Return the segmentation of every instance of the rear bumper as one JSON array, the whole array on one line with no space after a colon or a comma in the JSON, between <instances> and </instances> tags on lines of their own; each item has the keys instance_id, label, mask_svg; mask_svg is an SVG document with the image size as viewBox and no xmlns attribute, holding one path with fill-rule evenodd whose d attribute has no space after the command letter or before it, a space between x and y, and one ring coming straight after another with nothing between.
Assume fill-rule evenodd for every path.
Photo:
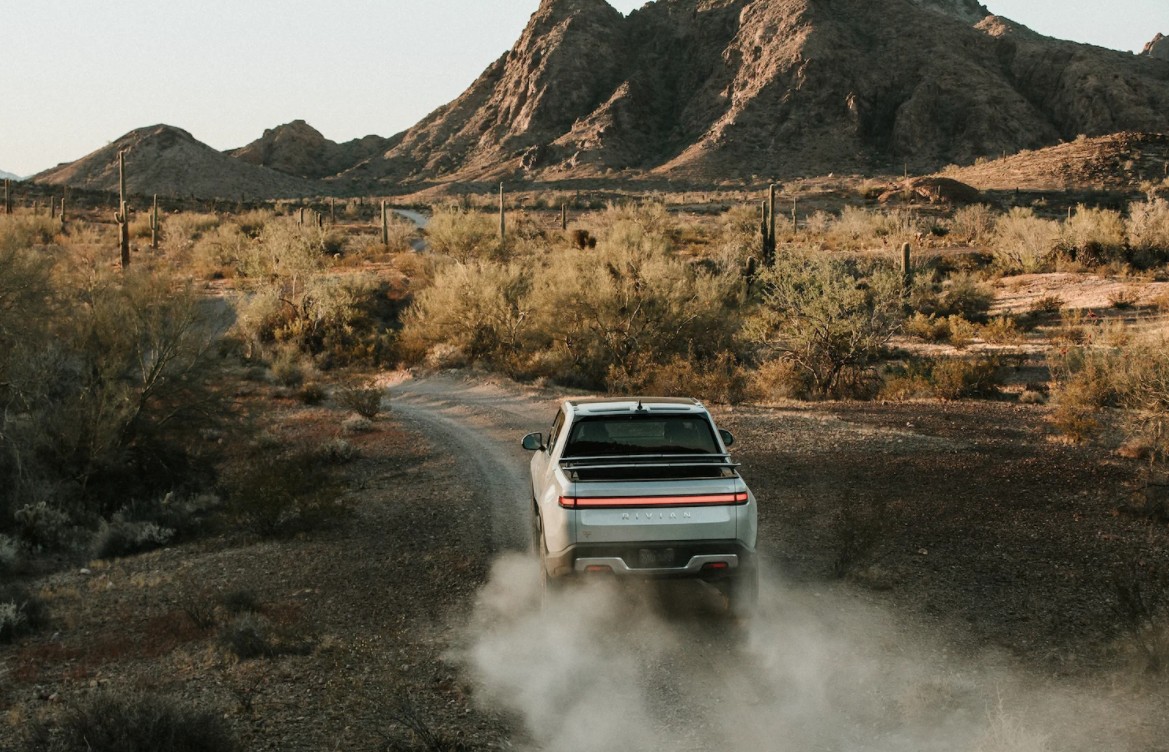
<instances>
[{"instance_id":1,"label":"rear bumper","mask_svg":"<svg viewBox=\"0 0 1169 752\"><path fill-rule=\"evenodd\" d=\"M695 578L715 580L736 576L756 567L756 552L736 541L711 541L707 542L685 541L655 541L651 543L622 543L578 544L556 554L549 554L545 561L548 575L556 577L585 572L590 567L607 567L614 575L656 578ZM645 558L652 558L654 563L645 563Z\"/></svg>"}]
</instances>

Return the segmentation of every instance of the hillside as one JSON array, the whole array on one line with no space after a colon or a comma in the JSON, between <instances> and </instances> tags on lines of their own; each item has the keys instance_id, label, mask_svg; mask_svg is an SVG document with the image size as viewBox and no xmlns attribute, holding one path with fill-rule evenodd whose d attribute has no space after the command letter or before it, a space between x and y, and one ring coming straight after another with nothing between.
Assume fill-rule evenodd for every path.
<instances>
[{"instance_id":1,"label":"hillside","mask_svg":"<svg viewBox=\"0 0 1169 752\"><path fill-rule=\"evenodd\" d=\"M1138 186L1145 181L1157 182L1169 176L1169 135L1120 133L1096 138L1082 138L1055 146L1033 151L1028 150L1016 154L966 167L946 170L945 175L983 190L990 189L1056 190L1079 187L1091 187L1103 189L1123 189Z\"/></svg>"},{"instance_id":2,"label":"hillside","mask_svg":"<svg viewBox=\"0 0 1169 752\"><path fill-rule=\"evenodd\" d=\"M2 170L0 170L0 180L12 180L14 181L22 179L20 177L12 173Z\"/></svg>"},{"instance_id":3,"label":"hillside","mask_svg":"<svg viewBox=\"0 0 1169 752\"><path fill-rule=\"evenodd\" d=\"M616 172L698 180L897 170L928 172L944 166L1119 131L1169 131L1169 64L1152 54L1140 56L1048 38L989 12L974 0L657 0L624 17L603 0L544 0L514 47L491 65L463 94L407 131L397 145L340 177L353 186L514 178L553 180L598 177Z\"/></svg>"},{"instance_id":4,"label":"hillside","mask_svg":"<svg viewBox=\"0 0 1169 752\"><path fill-rule=\"evenodd\" d=\"M301 119L290 123L266 130L261 138L245 146L228 152L230 156L251 164L267 167L282 173L309 179L319 179L334 175L390 148L393 140L374 135L339 144L328 139Z\"/></svg>"},{"instance_id":5,"label":"hillside","mask_svg":"<svg viewBox=\"0 0 1169 752\"><path fill-rule=\"evenodd\" d=\"M309 181L234 159L197 140L188 132L168 125L157 125L132 131L106 146L74 162L61 165L33 176L32 180L40 183L98 190L116 191L118 187L118 151L126 151L126 189L132 194L180 197L247 199L294 197L314 194L320 191Z\"/></svg>"}]
</instances>

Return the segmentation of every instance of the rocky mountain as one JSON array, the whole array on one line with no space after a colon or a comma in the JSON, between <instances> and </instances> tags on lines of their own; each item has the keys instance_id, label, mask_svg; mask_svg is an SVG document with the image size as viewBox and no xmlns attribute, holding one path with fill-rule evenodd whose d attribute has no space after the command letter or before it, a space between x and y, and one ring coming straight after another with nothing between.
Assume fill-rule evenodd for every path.
<instances>
[{"instance_id":1,"label":"rocky mountain","mask_svg":"<svg viewBox=\"0 0 1169 752\"><path fill-rule=\"evenodd\" d=\"M318 131L301 119L266 130L261 138L245 146L228 152L230 156L251 164L267 167L283 173L309 179L320 179L342 172L371 157L386 152L396 141L373 135L340 144L327 139Z\"/></svg>"},{"instance_id":2,"label":"rocky mountain","mask_svg":"<svg viewBox=\"0 0 1169 752\"><path fill-rule=\"evenodd\" d=\"M5 179L14 181L21 180L21 178L15 174L0 170L0 180L5 180Z\"/></svg>"},{"instance_id":3,"label":"rocky mountain","mask_svg":"<svg viewBox=\"0 0 1169 752\"><path fill-rule=\"evenodd\" d=\"M118 185L118 151L125 151L127 191L133 194L183 197L245 199L296 197L319 193L319 188L309 181L235 159L200 142L184 130L166 125L157 125L132 131L106 146L74 162L61 165L33 176L31 180L42 183L116 192Z\"/></svg>"},{"instance_id":4,"label":"rocky mountain","mask_svg":"<svg viewBox=\"0 0 1169 752\"><path fill-rule=\"evenodd\" d=\"M989 11L975 0L658 0L624 17L603 0L543 0L516 45L486 69L466 92L407 131L394 146L339 176L340 183L364 190L389 185L524 178L550 180L598 177L613 173L713 181L727 178L776 177L846 171L932 171L950 163L969 164L976 160L1120 131L1169 132L1169 66L1157 53L1139 56L1045 37Z\"/></svg>"},{"instance_id":5,"label":"rocky mountain","mask_svg":"<svg viewBox=\"0 0 1169 752\"><path fill-rule=\"evenodd\" d=\"M1158 32L1153 40L1146 45L1142 53L1144 55L1152 57L1157 59L1169 61L1169 38Z\"/></svg>"}]
</instances>

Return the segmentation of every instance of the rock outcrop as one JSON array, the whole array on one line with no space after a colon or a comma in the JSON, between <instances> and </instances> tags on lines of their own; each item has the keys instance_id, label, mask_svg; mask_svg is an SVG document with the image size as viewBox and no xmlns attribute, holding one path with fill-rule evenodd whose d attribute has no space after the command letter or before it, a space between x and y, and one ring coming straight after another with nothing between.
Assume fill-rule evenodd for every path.
<instances>
[{"instance_id":1,"label":"rock outcrop","mask_svg":"<svg viewBox=\"0 0 1169 752\"><path fill-rule=\"evenodd\" d=\"M1169 61L1169 38L1158 32L1155 37L1145 47L1141 54L1157 59Z\"/></svg>"},{"instance_id":2,"label":"rock outcrop","mask_svg":"<svg viewBox=\"0 0 1169 752\"><path fill-rule=\"evenodd\" d=\"M247 163L270 168L283 173L309 179L325 178L351 168L363 160L384 152L393 144L393 140L373 135L340 144L327 139L318 131L302 120L297 120L264 131L263 137L243 147L229 151L229 155Z\"/></svg>"},{"instance_id":3,"label":"rock outcrop","mask_svg":"<svg viewBox=\"0 0 1169 752\"><path fill-rule=\"evenodd\" d=\"M205 198L252 199L295 197L315 194L319 190L309 181L243 162L226 155L197 140L187 131L167 125L157 125L132 131L106 146L76 161L47 170L32 177L34 182L97 190L116 191L118 186L118 151L125 151L127 189L131 194Z\"/></svg>"}]
</instances>

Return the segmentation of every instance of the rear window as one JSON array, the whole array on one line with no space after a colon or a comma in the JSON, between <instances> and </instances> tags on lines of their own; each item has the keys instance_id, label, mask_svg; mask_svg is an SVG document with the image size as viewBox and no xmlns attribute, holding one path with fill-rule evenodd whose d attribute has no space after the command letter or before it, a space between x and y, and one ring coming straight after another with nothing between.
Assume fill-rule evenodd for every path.
<instances>
[{"instance_id":1,"label":"rear window","mask_svg":"<svg viewBox=\"0 0 1169 752\"><path fill-rule=\"evenodd\" d=\"M721 454L710 423L705 417L688 414L680 415L638 415L605 416L581 419L572 425L563 457L578 457L616 455L694 454Z\"/></svg>"}]
</instances>

